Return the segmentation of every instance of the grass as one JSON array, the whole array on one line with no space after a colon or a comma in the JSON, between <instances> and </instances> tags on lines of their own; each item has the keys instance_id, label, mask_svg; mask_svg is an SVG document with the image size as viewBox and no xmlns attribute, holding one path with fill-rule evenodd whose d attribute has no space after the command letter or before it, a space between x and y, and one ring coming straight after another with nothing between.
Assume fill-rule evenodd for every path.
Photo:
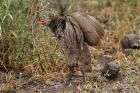
<instances>
[{"instance_id":1,"label":"grass","mask_svg":"<svg viewBox=\"0 0 140 93\"><path fill-rule=\"evenodd\" d=\"M5 71L9 73L0 72L0 91L6 91L4 92L12 91L13 93L16 91L20 93L22 92L31 91L32 93L42 91L54 91L60 88L61 89L60 85L55 82L63 80L63 75L67 74L67 68L65 68L64 56L60 50L55 37L49 29L49 28L42 26L37 23L33 30L32 25L32 21L34 9L36 5L30 5L31 2L27 0L0 0L0 69ZM95 93L117 93L121 92L138 93L140 89L140 81L139 83L140 75L140 68L139 59L138 55L140 54L136 51L136 55L127 57L123 54L121 49L120 42L124 35L131 33L135 33L139 34L140 30L140 0L76 0L78 1L71 0L70 6L68 9L68 13L79 11L92 15L100 21L106 32L104 39L100 47L96 49L91 48L91 52L93 56L92 63L94 69L98 68L97 63L97 58L104 53L109 52L111 56L115 59L115 62L121 65L120 77L115 81L109 81L100 76L99 71L94 70L87 78L87 83L82 85L76 85L77 90L83 93L87 93L90 91L95 91ZM47 19L49 14L53 14L48 10L49 4L46 9L45 0L41 0L43 1L39 2L40 10L44 9L47 11L42 11L40 15ZM64 92L67 93L74 89L69 88ZM47 87L43 88L40 88L41 85ZM54 15L57 13L53 11ZM56 85L52 83L56 83L57 87L56 89Z\"/></svg>"}]
</instances>

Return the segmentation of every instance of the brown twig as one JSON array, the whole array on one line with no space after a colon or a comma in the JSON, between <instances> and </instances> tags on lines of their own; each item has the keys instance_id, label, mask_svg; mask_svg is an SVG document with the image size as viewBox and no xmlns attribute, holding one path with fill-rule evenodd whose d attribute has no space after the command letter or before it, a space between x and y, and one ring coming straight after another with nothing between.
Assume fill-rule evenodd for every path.
<instances>
[{"instance_id":1,"label":"brown twig","mask_svg":"<svg viewBox=\"0 0 140 93\"><path fill-rule=\"evenodd\" d=\"M34 46L39 59L39 64L42 71L43 72L45 72L45 69L42 63L40 54L37 47L35 39L33 32L35 31L35 26L38 20L40 19L37 5L38 1L39 0L32 0L32 14L34 14L32 20L32 35L33 39L32 37L33 41L33 44Z\"/></svg>"}]
</instances>

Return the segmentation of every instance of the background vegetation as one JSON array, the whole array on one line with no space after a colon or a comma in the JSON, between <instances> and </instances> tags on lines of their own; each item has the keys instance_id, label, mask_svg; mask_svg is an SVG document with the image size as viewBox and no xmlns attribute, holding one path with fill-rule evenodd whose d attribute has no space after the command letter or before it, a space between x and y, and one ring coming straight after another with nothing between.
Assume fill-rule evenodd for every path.
<instances>
[{"instance_id":1,"label":"background vegetation","mask_svg":"<svg viewBox=\"0 0 140 93\"><path fill-rule=\"evenodd\" d=\"M40 14L39 16L48 20L49 15L53 16L56 15L58 10L56 8L57 4L53 3L56 1L48 0L41 0L36 6L33 0L0 0L0 76L0 91L4 91L7 93L12 93L8 91L23 93L30 90L32 92L46 91L45 93L48 91L47 89L56 93L55 90L51 90L51 88L38 88L38 86L42 85L46 86L54 81L63 80L63 76L67 71L65 67L64 56L61 52L57 43L56 39L52 33L48 28L41 25L36 21L35 23L34 16L38 9ZM86 77L88 82L84 85L78 85L78 91L85 93L87 93L93 90L96 90L96 93L121 93L121 91L124 93L128 92L129 93L139 93L140 89L140 81L139 83L140 75L140 64L138 54L139 56L139 51L135 51L134 55L130 57L125 57L121 50L120 42L124 35L130 33L135 33L139 34L140 30L140 0L70 0L69 5L67 12L68 14L72 12L80 11L92 15L100 21L106 32L106 35L100 47L96 49L91 48L91 52L94 57L92 62L94 67L98 67L96 63L98 56L108 51L110 52L113 51L110 55L114 57L116 62L121 65L121 75L119 80L110 82L100 78L99 74L95 74L99 72L94 70L90 77ZM72 90L68 89L66 93ZM38 82L37 84L32 83L34 82ZM29 82L32 82L30 86Z\"/></svg>"}]
</instances>

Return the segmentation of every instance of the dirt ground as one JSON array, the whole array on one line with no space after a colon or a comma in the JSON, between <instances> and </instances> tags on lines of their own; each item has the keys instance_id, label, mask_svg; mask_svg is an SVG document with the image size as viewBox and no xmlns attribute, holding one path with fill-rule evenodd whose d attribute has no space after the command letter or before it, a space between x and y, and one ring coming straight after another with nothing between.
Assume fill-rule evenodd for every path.
<instances>
[{"instance_id":1,"label":"dirt ground","mask_svg":"<svg viewBox=\"0 0 140 93\"><path fill-rule=\"evenodd\" d=\"M93 53L93 61L92 66L93 71L91 73L87 73L86 78L86 82L81 82L82 80L82 78L78 76L78 77L75 76L70 82L70 84L66 86L63 82L63 79L59 80L48 80L44 81L34 80L32 76L28 75L24 75L17 79L17 78L8 82L4 79L9 79L4 77L8 75L8 74L2 71L0 71L0 92L3 93L140 93L140 74L139 69L140 71L140 66L135 59L131 56L125 57L125 55L121 52L119 52L121 57L124 61L123 63L119 63L119 60L121 59L116 59L112 61L120 65L119 77L114 80L108 80L101 76L100 67L100 66L97 61L97 59L94 59L99 55ZM93 51L99 51L96 49L91 49L91 53ZM130 60L132 61L127 61ZM114 59L113 57L112 59Z\"/></svg>"}]
</instances>

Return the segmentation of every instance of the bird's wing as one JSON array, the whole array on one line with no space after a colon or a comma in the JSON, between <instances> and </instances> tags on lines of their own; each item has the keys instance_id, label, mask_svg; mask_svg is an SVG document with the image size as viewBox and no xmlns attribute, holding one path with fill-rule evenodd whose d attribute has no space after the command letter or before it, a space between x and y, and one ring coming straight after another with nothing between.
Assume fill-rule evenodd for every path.
<instances>
[{"instance_id":1,"label":"bird's wing","mask_svg":"<svg viewBox=\"0 0 140 93\"><path fill-rule=\"evenodd\" d=\"M83 13L75 12L77 13L72 13L71 15L77 22L83 32L85 40L87 43L88 44L92 46L98 45L100 42L100 38L101 40L104 35L104 31L99 22L93 17L89 15L81 14Z\"/></svg>"},{"instance_id":2,"label":"bird's wing","mask_svg":"<svg viewBox=\"0 0 140 93\"><path fill-rule=\"evenodd\" d=\"M66 21L66 25L64 33L65 33L66 43L68 43L68 45L72 45L74 47L81 47L82 49L83 43L83 33L79 30L81 30L79 26L76 21L77 20L74 20L71 16L67 16Z\"/></svg>"}]
</instances>

